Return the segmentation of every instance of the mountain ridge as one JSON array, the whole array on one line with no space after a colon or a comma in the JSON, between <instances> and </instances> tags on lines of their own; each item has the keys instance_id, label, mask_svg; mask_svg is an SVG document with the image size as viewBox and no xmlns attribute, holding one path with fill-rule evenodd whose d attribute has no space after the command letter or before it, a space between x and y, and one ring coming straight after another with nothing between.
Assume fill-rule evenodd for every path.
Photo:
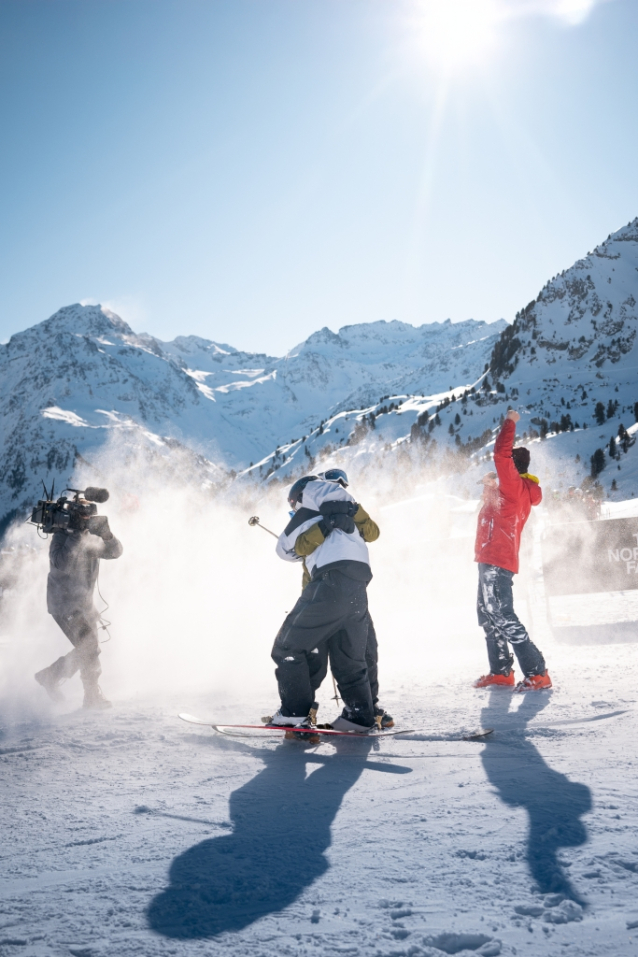
<instances>
[{"instance_id":1,"label":"mountain ridge","mask_svg":"<svg viewBox=\"0 0 638 957\"><path fill-rule=\"evenodd\" d=\"M143 454L150 466L170 469L183 480L214 491L234 483L285 481L324 462L362 471L381 462L423 475L452 474L469 495L509 404L520 411L519 440L529 444L550 482L576 484L596 478L614 495L638 495L638 454L634 446L638 413L638 218L547 283L509 326L504 322L430 323L415 327L397 320L345 325L335 332L324 326L280 357L240 351L229 344L183 334L166 343L147 333L137 333L120 317L102 306L70 305L0 346L0 419L3 441L0 456L0 516L23 515L38 494L40 479L67 485L78 463L90 467L108 448Z\"/></svg>"},{"instance_id":2,"label":"mountain ridge","mask_svg":"<svg viewBox=\"0 0 638 957\"><path fill-rule=\"evenodd\" d=\"M242 352L229 345L193 336L179 336L168 344L146 333L137 334L122 318L99 305L73 305L64 307L40 323L11 337L0 349L2 448L0 459L0 516L26 509L36 493L41 478L67 485L78 458L91 462L114 437L129 448L136 443L151 456L192 455L201 463L194 470L204 484L213 484L244 469L292 436L304 434L339 404L347 406L361 390L377 397L408 371L419 382L431 376L435 365L439 376L458 376L461 364L469 367L484 360L504 323L489 325L470 320L455 327L445 323L413 327L401 322L351 325L336 333L320 330L283 358Z\"/></svg>"},{"instance_id":3,"label":"mountain ridge","mask_svg":"<svg viewBox=\"0 0 638 957\"><path fill-rule=\"evenodd\" d=\"M474 368L474 378L454 382L455 387L420 396L406 375L399 388L380 401L365 401L324 421L303 445L283 447L258 464L269 480L288 477L316 462L368 470L381 455L389 467L393 457L405 469L435 475L443 469L457 476L454 480L468 495L493 445L497 430L508 407L515 404L521 415L517 441L529 444L550 482L557 488L599 480L613 497L638 495L638 450L634 448L638 414L638 344L638 217L611 235L594 250L545 284L538 294L499 335L484 366Z\"/></svg>"}]
</instances>

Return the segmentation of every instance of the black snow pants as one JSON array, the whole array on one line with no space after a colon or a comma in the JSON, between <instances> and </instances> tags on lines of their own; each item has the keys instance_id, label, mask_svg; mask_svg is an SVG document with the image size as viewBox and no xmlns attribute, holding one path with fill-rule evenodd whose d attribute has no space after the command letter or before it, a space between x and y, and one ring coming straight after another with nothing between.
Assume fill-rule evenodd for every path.
<instances>
[{"instance_id":1,"label":"black snow pants","mask_svg":"<svg viewBox=\"0 0 638 957\"><path fill-rule=\"evenodd\" d=\"M508 647L508 641L512 646L522 672L526 677L545 673L546 667L542 652L532 642L525 628L514 612L513 601L513 572L491 564L479 563L479 579L477 603L478 624L484 628L491 674L510 674L514 659Z\"/></svg>"},{"instance_id":2,"label":"black snow pants","mask_svg":"<svg viewBox=\"0 0 638 957\"><path fill-rule=\"evenodd\" d=\"M101 667L99 661L100 652L97 627L97 613L77 611L68 615L51 615L74 647L73 651L58 659L51 667L58 679L67 679L71 677L79 670L82 682L85 687L95 685L101 673Z\"/></svg>"},{"instance_id":3,"label":"black snow pants","mask_svg":"<svg viewBox=\"0 0 638 957\"><path fill-rule=\"evenodd\" d=\"M374 725L374 713L366 660L370 620L368 612L366 582L355 580L335 569L318 573L306 587L282 625L273 646L272 657L277 666L276 672L283 715L288 716L306 717L313 704L315 691L321 682L318 678L325 677L327 654L342 698L352 721L367 726Z\"/></svg>"},{"instance_id":4,"label":"black snow pants","mask_svg":"<svg viewBox=\"0 0 638 957\"><path fill-rule=\"evenodd\" d=\"M331 657L331 650L334 645L338 646L342 634L338 632L320 647L313 650L309 658L310 680L314 695L327 675L329 661ZM377 704L379 696L378 669L378 644L374 624L368 612L368 630L365 657L373 703Z\"/></svg>"}]
</instances>

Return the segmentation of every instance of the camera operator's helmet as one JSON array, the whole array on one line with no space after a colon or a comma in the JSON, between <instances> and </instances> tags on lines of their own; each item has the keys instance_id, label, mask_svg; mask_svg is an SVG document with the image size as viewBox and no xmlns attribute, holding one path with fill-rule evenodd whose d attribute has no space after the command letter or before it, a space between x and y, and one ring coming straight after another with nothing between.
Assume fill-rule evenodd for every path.
<instances>
[{"instance_id":1,"label":"camera operator's helmet","mask_svg":"<svg viewBox=\"0 0 638 957\"><path fill-rule=\"evenodd\" d=\"M304 489L309 482L317 480L319 476L311 475L301 477L295 482L290 489L288 495L288 501L293 511L301 501Z\"/></svg>"},{"instance_id":2,"label":"camera operator's helmet","mask_svg":"<svg viewBox=\"0 0 638 957\"><path fill-rule=\"evenodd\" d=\"M341 484L345 489L349 484L347 474L343 469L333 468L319 474L319 478L329 481Z\"/></svg>"}]
</instances>

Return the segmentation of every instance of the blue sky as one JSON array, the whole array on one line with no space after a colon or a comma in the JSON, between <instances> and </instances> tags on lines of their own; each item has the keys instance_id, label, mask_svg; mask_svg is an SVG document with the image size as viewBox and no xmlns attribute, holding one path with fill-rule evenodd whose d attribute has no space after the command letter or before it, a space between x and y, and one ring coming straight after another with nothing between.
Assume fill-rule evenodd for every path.
<instances>
[{"instance_id":1,"label":"blue sky","mask_svg":"<svg viewBox=\"0 0 638 957\"><path fill-rule=\"evenodd\" d=\"M282 354L319 327L393 318L409 322L511 318L548 280L638 213L638 3L631 0L166 0L5 0L0 5L0 179L0 339L46 318L61 306L78 301L106 302L135 327L165 339L192 333L254 351Z\"/></svg>"}]
</instances>

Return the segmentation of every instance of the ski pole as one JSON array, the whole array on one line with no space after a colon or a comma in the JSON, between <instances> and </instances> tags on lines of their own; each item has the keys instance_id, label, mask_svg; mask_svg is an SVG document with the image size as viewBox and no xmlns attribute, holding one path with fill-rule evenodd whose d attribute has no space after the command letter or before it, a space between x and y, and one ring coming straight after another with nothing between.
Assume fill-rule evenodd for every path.
<instances>
[{"instance_id":1,"label":"ski pole","mask_svg":"<svg viewBox=\"0 0 638 957\"><path fill-rule=\"evenodd\" d=\"M331 675L335 694L332 700L336 700L337 705L341 699L340 698L338 692L336 681L334 677L331 672Z\"/></svg>"},{"instance_id":2,"label":"ski pole","mask_svg":"<svg viewBox=\"0 0 638 957\"><path fill-rule=\"evenodd\" d=\"M260 527L265 531L272 535L273 537L278 538L276 534L268 529L264 526L260 524L259 516L252 516L248 519L248 523L251 527L256 525Z\"/></svg>"}]
</instances>

